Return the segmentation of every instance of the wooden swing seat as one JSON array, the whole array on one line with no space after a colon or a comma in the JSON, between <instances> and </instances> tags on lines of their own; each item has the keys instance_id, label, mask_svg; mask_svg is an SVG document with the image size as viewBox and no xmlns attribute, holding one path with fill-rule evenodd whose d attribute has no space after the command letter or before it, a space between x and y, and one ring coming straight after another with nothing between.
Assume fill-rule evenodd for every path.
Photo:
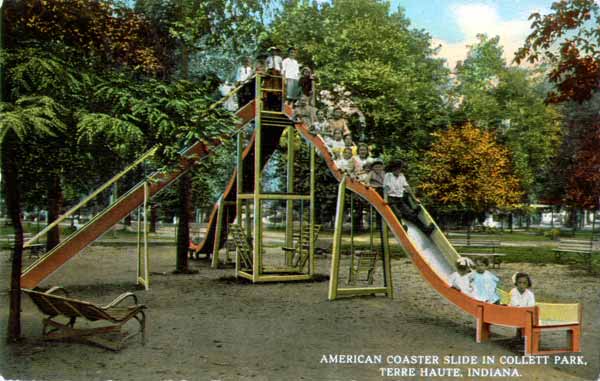
<instances>
[{"instance_id":1,"label":"wooden swing seat","mask_svg":"<svg viewBox=\"0 0 600 381\"><path fill-rule=\"evenodd\" d=\"M307 263L310 253L310 225L306 225L302 228L302 232L296 232L293 236L293 247L282 247L282 250L287 253L291 253L292 262L291 263L293 267L297 267L301 271ZM314 238L315 244L322 225L315 225L312 233Z\"/></svg>"},{"instance_id":2,"label":"wooden swing seat","mask_svg":"<svg viewBox=\"0 0 600 381\"><path fill-rule=\"evenodd\" d=\"M68 297L67 291L60 287L54 287L45 292L28 289L21 290L28 295L41 312L48 317L43 318L43 336L45 340L70 340L94 344L110 350L117 351L121 349L123 342L141 332L142 344L145 344L145 315L144 310L146 306L138 303L136 295L130 292L123 293L105 306L98 305ZM75 322L80 317L92 322L108 322L112 324L92 328L74 328ZM139 323L141 329L131 334L121 331L122 327L133 318ZM128 298L133 298L133 303L126 306L119 305ZM108 334L116 334L118 338L114 339L99 337ZM66 324L56 320L61 317L70 319ZM66 296L55 295L56 291L62 291Z\"/></svg>"},{"instance_id":3,"label":"wooden swing seat","mask_svg":"<svg viewBox=\"0 0 600 381\"><path fill-rule=\"evenodd\" d=\"M357 280L361 280L359 278L361 273L366 273L366 278L362 281L367 281L369 285L373 284L374 280L374 272L376 263L379 256L379 253L375 251L365 250L358 250L354 252L355 261L354 265L350 267L348 283L353 283Z\"/></svg>"}]
</instances>

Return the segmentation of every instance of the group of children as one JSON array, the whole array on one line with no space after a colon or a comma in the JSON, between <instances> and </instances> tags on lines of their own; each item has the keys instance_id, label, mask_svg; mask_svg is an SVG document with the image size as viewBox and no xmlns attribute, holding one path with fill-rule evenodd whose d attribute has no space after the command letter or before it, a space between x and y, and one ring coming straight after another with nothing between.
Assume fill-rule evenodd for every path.
<instances>
[{"instance_id":1,"label":"group of children","mask_svg":"<svg viewBox=\"0 0 600 381\"><path fill-rule=\"evenodd\" d=\"M271 109L276 110L282 106L281 92L277 92L273 90L283 89L285 96L285 103L292 106L301 99L302 96L309 96L309 93L312 89L312 71L306 66L302 67L296 58L296 54L297 50L293 47L288 47L286 59L281 57L281 50L277 47L273 46L268 49L268 54L259 56L254 65L249 57L245 59L243 63L238 69L236 76L236 84L239 85L246 83L247 85L240 89L238 96L240 106L249 102L254 97L254 83L250 80L255 72L264 75L262 86L265 89L263 102L267 109Z\"/></svg>"},{"instance_id":2,"label":"group of children","mask_svg":"<svg viewBox=\"0 0 600 381\"><path fill-rule=\"evenodd\" d=\"M500 304L500 297L497 290L500 279L493 273L486 269L489 264L487 258L476 258L474 262L464 256L457 261L456 265L457 271L451 274L449 281L451 286L471 297L477 300L494 304ZM516 272L511 279L514 286L510 292L510 297L509 306L518 307L531 307L535 305L535 298L533 292L531 291L532 283L528 274L523 272Z\"/></svg>"},{"instance_id":3,"label":"group of children","mask_svg":"<svg viewBox=\"0 0 600 381\"><path fill-rule=\"evenodd\" d=\"M433 225L424 223L419 216L420 208L418 200L413 196L412 191L403 173L404 164L401 160L393 161L385 168L383 160L375 155L371 156L368 145L364 143L355 144L350 131L340 109L335 109L330 120L322 119L322 112L315 123L309 124L311 132L321 137L328 148L338 170L352 178L361 182L373 188L383 196L384 192L393 211L398 217L411 222L427 235L431 234L435 229ZM407 225L402 226L407 230Z\"/></svg>"}]
</instances>

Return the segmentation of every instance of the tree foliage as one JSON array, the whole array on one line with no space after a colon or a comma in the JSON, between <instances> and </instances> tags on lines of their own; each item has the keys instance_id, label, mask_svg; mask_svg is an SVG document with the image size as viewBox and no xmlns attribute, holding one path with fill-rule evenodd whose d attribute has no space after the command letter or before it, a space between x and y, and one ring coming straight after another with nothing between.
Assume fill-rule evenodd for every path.
<instances>
[{"instance_id":1,"label":"tree foliage","mask_svg":"<svg viewBox=\"0 0 600 381\"><path fill-rule=\"evenodd\" d=\"M6 31L8 37L6 47L11 48L29 42L39 44L59 42L67 46L74 47L81 53L105 64L124 65L144 73L156 73L164 69L163 63L167 55L161 48L164 37L159 34L155 28L140 15L117 1L107 0L100 1L84 0L39 0L27 1L7 0L5 6Z\"/></svg>"},{"instance_id":2,"label":"tree foliage","mask_svg":"<svg viewBox=\"0 0 600 381\"><path fill-rule=\"evenodd\" d=\"M507 148L497 143L492 133L478 129L470 124L460 127L451 127L447 131L434 133L435 141L430 150L424 156L424 170L425 174L419 188L433 203L449 210L466 210L478 213L496 208L509 208L521 201L522 193L518 179L512 172L509 152Z\"/></svg>"},{"instance_id":3,"label":"tree foliage","mask_svg":"<svg viewBox=\"0 0 600 381\"><path fill-rule=\"evenodd\" d=\"M503 50L498 36L491 38L483 34L479 34L477 43L471 46L466 60L458 64L456 70L458 83L454 90L454 97L460 100L454 118L459 122L467 120L481 128L495 132L498 140L509 148L513 165L522 187L532 202L537 201L544 189L549 166L561 139L560 113L557 109L544 103L545 93L544 83L539 72L535 70L508 66L503 57Z\"/></svg>"},{"instance_id":4,"label":"tree foliage","mask_svg":"<svg viewBox=\"0 0 600 381\"><path fill-rule=\"evenodd\" d=\"M373 0L340 0L331 4L302 1L286 2L281 13L274 20L267 43L284 47L292 45L298 47L298 60L314 68L322 89L332 90L336 84L343 85L352 95L356 104L365 114L367 121L366 139L385 147L400 147L411 149L426 147L429 142L429 133L448 124L448 111L444 95L449 82L449 71L444 68L443 61L434 57L435 50L431 46L431 38L425 31L412 29L402 9L392 10L388 2Z\"/></svg>"},{"instance_id":5,"label":"tree foliage","mask_svg":"<svg viewBox=\"0 0 600 381\"><path fill-rule=\"evenodd\" d=\"M596 125L587 129L584 140L576 153L574 163L571 169L567 182L567 188L566 201L570 204L583 208L597 210L600 206L600 150L597 149L600 147L600 126Z\"/></svg>"},{"instance_id":6,"label":"tree foliage","mask_svg":"<svg viewBox=\"0 0 600 381\"><path fill-rule=\"evenodd\" d=\"M533 30L515 56L515 62L520 63L526 60L531 63L546 62L552 66L548 76L549 80L556 85L556 90L551 92L548 96L548 101L556 103L568 100L572 100L580 102L589 99L598 87L600 75L600 8L595 0L561 0L553 3L549 14L543 16L536 12L531 14L529 18L532 22L531 26Z\"/></svg>"}]
</instances>

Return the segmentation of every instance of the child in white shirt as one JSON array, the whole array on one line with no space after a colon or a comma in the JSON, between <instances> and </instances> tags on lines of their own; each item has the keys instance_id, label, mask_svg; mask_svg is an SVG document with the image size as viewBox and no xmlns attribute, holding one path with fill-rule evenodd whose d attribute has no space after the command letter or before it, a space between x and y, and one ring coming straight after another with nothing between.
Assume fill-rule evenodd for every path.
<instances>
[{"instance_id":1,"label":"child in white shirt","mask_svg":"<svg viewBox=\"0 0 600 381\"><path fill-rule=\"evenodd\" d=\"M357 177L358 175L359 180L366 183L368 175L370 165L373 159L369 157L369 146L365 143L358 143L358 156L355 156L355 170Z\"/></svg>"},{"instance_id":2,"label":"child in white shirt","mask_svg":"<svg viewBox=\"0 0 600 381\"><path fill-rule=\"evenodd\" d=\"M516 307L531 307L535 306L535 298L533 293L530 289L532 285L531 279L527 273L519 272L513 275L513 282L516 287L510 291L510 301L509 305Z\"/></svg>"},{"instance_id":3,"label":"child in white shirt","mask_svg":"<svg viewBox=\"0 0 600 381\"><path fill-rule=\"evenodd\" d=\"M340 158L343 150L345 148L345 144L343 140L343 134L341 129L337 129L333 131L333 137L325 137L325 141L328 147L333 154L335 159Z\"/></svg>"},{"instance_id":4,"label":"child in white shirt","mask_svg":"<svg viewBox=\"0 0 600 381\"><path fill-rule=\"evenodd\" d=\"M451 274L449 278L449 281L452 287L457 289L462 292L471 297L473 297L474 290L473 287L473 278L471 272L472 261L466 257L462 257L456 261L456 265L457 271Z\"/></svg>"},{"instance_id":5,"label":"child in white shirt","mask_svg":"<svg viewBox=\"0 0 600 381\"><path fill-rule=\"evenodd\" d=\"M290 105L299 98L300 92L299 84L300 74L300 66L298 62L295 58L296 54L295 48L291 47L288 50L288 57L282 61L282 74L285 81L286 97L286 102Z\"/></svg>"},{"instance_id":6,"label":"child in white shirt","mask_svg":"<svg viewBox=\"0 0 600 381\"><path fill-rule=\"evenodd\" d=\"M354 176L355 168L355 163L353 159L352 149L347 147L343 149L342 158L335 161L336 165L340 171L349 175L352 177Z\"/></svg>"}]
</instances>

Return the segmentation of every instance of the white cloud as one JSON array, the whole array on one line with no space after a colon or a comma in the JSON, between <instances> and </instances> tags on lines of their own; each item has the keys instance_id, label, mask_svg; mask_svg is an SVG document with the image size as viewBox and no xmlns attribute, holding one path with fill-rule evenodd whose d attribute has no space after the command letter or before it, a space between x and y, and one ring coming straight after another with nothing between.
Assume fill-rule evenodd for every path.
<instances>
[{"instance_id":1,"label":"white cloud","mask_svg":"<svg viewBox=\"0 0 600 381\"><path fill-rule=\"evenodd\" d=\"M467 45L472 45L477 41L476 34L484 33L491 37L498 35L500 36L500 44L503 46L506 60L510 63L514 56L515 51L522 45L529 32L530 21L526 17L506 20L501 18L496 7L485 4L470 3L468 4L458 4L452 7L451 10L460 30L465 37L464 40L456 43L450 43L442 39L438 38L433 39L434 46L442 45L439 56L446 58L450 67L454 68L456 61L465 59L468 49Z\"/></svg>"}]
</instances>

